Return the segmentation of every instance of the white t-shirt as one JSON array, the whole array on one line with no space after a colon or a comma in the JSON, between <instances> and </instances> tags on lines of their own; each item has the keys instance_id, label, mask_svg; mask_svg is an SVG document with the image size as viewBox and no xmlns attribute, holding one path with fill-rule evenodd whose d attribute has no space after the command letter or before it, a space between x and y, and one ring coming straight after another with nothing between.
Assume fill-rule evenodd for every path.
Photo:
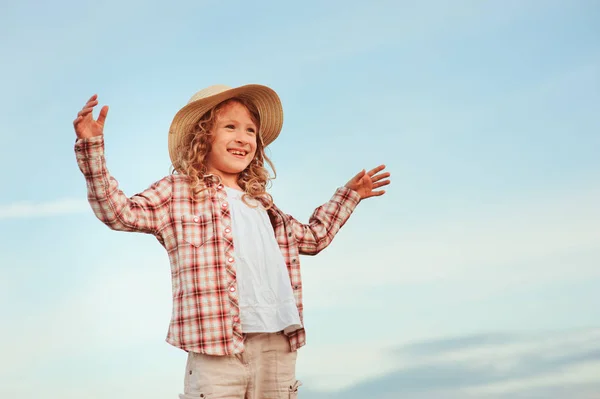
<instances>
[{"instance_id":1,"label":"white t-shirt","mask_svg":"<svg viewBox=\"0 0 600 399\"><path fill-rule=\"evenodd\" d=\"M259 205L255 209L247 205L242 201L243 192L225 186L230 206L232 221L232 232L235 245L234 254L236 261L236 269L242 331L246 333L271 332L283 331L289 333L302 327L295 301L285 261L274 235L274 231L266 210L257 202L249 198L248 202Z\"/></svg>"}]
</instances>

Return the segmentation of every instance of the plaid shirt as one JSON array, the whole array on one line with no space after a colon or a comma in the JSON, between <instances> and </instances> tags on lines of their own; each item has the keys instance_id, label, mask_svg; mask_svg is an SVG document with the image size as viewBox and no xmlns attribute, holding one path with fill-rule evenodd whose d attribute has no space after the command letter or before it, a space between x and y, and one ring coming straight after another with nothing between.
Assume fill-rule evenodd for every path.
<instances>
[{"instance_id":1,"label":"plaid shirt","mask_svg":"<svg viewBox=\"0 0 600 399\"><path fill-rule=\"evenodd\" d=\"M144 191L129 198L119 189L118 183L108 172L104 156L104 143L102 135L88 139L76 139L75 150L78 165L86 179L89 202L96 216L111 229L153 234L167 251L171 266L172 286L172 314L166 341L184 350L213 355L229 355L243 352L245 336L241 329L239 304L230 211L225 190L222 185L212 179L206 179L211 194L198 201L191 201L187 176L174 174L167 176ZM302 286L299 254L314 255L326 248L357 206L360 198L356 192L344 187L337 190L330 201L316 209L307 224L303 224L273 206L268 212L280 248L284 256L300 317L303 322ZM305 345L305 330L301 329L289 334L290 348L294 351Z\"/></svg>"}]
</instances>

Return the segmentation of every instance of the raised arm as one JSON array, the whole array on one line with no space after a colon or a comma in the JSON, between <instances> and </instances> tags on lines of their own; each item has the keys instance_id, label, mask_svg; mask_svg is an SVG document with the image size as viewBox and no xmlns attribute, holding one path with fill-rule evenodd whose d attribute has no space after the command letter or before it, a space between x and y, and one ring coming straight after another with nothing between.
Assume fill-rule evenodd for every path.
<instances>
[{"instance_id":1,"label":"raised arm","mask_svg":"<svg viewBox=\"0 0 600 399\"><path fill-rule=\"evenodd\" d=\"M157 234L168 221L169 209L172 192L172 178L168 176L157 182L144 191L129 198L120 190L116 179L111 176L107 169L104 154L104 138L103 133L104 123L108 110L107 106L103 107L97 120L93 119L92 110L98 103L94 94L79 113L74 122L74 126L77 137L75 148L78 165L86 180L88 200L96 216L111 229L123 231L133 231L153 234Z\"/></svg>"},{"instance_id":2,"label":"raised arm","mask_svg":"<svg viewBox=\"0 0 600 399\"><path fill-rule=\"evenodd\" d=\"M338 189L329 201L316 209L310 218L308 224L301 223L288 214L287 216L293 227L294 235L298 243L301 254L314 255L326 248L331 242L339 230L346 222L360 201L364 199L382 195L386 192L382 190L374 191L383 186L390 184L389 173L381 173L386 166L382 165L368 172L362 171L355 176L343 187Z\"/></svg>"}]
</instances>

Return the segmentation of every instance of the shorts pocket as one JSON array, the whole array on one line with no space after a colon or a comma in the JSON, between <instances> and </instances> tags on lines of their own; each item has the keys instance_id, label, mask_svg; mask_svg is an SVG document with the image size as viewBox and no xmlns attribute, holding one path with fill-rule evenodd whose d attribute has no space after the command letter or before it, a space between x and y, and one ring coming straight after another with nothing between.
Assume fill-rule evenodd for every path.
<instances>
[{"instance_id":1,"label":"shorts pocket","mask_svg":"<svg viewBox=\"0 0 600 399\"><path fill-rule=\"evenodd\" d=\"M207 378L201 378L201 373L199 373L197 357L201 355L192 352L188 352L188 357L185 370L184 385L184 393L179 395L179 399L210 399L212 395L211 383L205 379Z\"/></svg>"},{"instance_id":2,"label":"shorts pocket","mask_svg":"<svg viewBox=\"0 0 600 399\"><path fill-rule=\"evenodd\" d=\"M298 390L301 385L302 387L302 382L298 380L296 380L293 384L289 386L288 391L289 389L289 398L292 399L297 399L298 397Z\"/></svg>"}]
</instances>

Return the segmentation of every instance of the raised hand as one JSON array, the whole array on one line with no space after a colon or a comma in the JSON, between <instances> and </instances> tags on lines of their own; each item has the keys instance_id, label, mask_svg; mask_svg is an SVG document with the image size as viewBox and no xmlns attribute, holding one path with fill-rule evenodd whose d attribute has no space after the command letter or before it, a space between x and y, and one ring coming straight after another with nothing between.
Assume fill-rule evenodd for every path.
<instances>
[{"instance_id":1,"label":"raised hand","mask_svg":"<svg viewBox=\"0 0 600 399\"><path fill-rule=\"evenodd\" d=\"M97 104L98 106L97 95L93 95L78 114L77 117L73 122L76 134L78 138L90 138L96 136L102 135L105 121L109 107L105 106L101 109L97 120L94 120L93 115L93 109Z\"/></svg>"},{"instance_id":2,"label":"raised hand","mask_svg":"<svg viewBox=\"0 0 600 399\"><path fill-rule=\"evenodd\" d=\"M367 172L364 170L360 172L349 181L345 186L346 187L353 190L359 194L362 200L368 198L385 194L385 190L373 191L376 189L390 184L390 180L386 179L391 176L389 172L381 173L385 168L385 165L381 165Z\"/></svg>"}]
</instances>

